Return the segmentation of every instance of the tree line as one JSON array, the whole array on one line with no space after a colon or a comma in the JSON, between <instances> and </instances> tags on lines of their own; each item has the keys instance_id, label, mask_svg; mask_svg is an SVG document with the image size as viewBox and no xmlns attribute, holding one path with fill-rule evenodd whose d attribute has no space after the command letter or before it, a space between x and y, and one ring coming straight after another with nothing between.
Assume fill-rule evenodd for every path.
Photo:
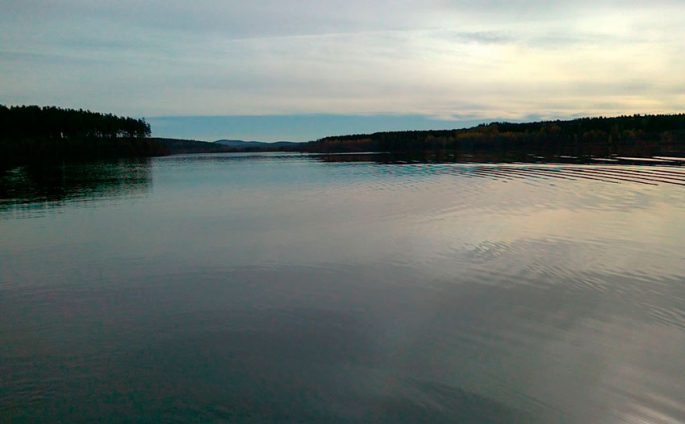
<instances>
[{"instance_id":1,"label":"tree line","mask_svg":"<svg viewBox=\"0 0 685 424\"><path fill-rule=\"evenodd\" d=\"M141 138L151 136L150 126L145 120L100 113L81 109L77 110L49 106L45 107L35 106L17 106L7 107L0 104L0 124L3 131L3 136L12 138L44 137L53 139L78 138Z\"/></svg>"},{"instance_id":2,"label":"tree line","mask_svg":"<svg viewBox=\"0 0 685 424\"><path fill-rule=\"evenodd\" d=\"M32 161L75 159L91 159L121 157L144 157L169 153L164 145L157 140L150 139L151 131L150 126L145 120L100 113L81 109L77 110L48 106L0 106L0 167L4 167Z\"/></svg>"},{"instance_id":3,"label":"tree line","mask_svg":"<svg viewBox=\"0 0 685 424\"><path fill-rule=\"evenodd\" d=\"M453 150L498 150L527 149L531 151L558 150L569 153L575 150L595 150L599 154L606 154L614 152L622 146L639 145L643 146L648 150L655 150L667 146L685 146L685 114L673 114L671 115L636 115L613 117L582 118L566 121L561 120L524 123L495 122L465 129L417 131L401 131L328 137L304 144L300 150L315 152L346 152L379 151L399 152Z\"/></svg>"}]
</instances>

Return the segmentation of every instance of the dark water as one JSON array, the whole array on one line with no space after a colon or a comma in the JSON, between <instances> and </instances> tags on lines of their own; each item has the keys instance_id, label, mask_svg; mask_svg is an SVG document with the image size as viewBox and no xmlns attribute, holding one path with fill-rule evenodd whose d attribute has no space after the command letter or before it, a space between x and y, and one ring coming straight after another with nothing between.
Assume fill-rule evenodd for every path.
<instances>
[{"instance_id":1,"label":"dark water","mask_svg":"<svg viewBox=\"0 0 685 424\"><path fill-rule=\"evenodd\" d=\"M581 422L685 422L685 167L596 165L444 164L398 164L322 160L318 157L273 155L173 156L149 161L16 169L2 176L0 210L0 422Z\"/></svg>"}]
</instances>

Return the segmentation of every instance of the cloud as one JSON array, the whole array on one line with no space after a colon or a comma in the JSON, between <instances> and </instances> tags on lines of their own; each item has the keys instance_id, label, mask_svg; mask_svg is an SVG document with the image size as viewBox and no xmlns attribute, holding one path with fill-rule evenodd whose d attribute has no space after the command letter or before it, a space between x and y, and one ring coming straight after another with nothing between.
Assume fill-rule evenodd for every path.
<instances>
[{"instance_id":1,"label":"cloud","mask_svg":"<svg viewBox=\"0 0 685 424\"><path fill-rule=\"evenodd\" d=\"M0 100L5 103L48 103L138 115L238 115L326 113L331 114L405 114L441 117L461 116L519 118L535 114L550 116L677 111L685 107L682 89L685 4L674 1L558 1L376 1L230 1L96 2L82 0L45 2L5 1L0 19Z\"/></svg>"}]
</instances>

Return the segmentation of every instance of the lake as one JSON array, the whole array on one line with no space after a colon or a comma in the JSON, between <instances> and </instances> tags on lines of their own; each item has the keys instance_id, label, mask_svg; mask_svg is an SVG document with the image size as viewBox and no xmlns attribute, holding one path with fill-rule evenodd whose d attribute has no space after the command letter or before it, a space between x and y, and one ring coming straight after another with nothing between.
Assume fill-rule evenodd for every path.
<instances>
[{"instance_id":1,"label":"lake","mask_svg":"<svg viewBox=\"0 0 685 424\"><path fill-rule=\"evenodd\" d=\"M146 160L17 168L1 175L0 186L0 422L540 422L685 422L685 167L566 164L403 163L384 161L382 155L354 158L272 153L171 156Z\"/></svg>"}]
</instances>

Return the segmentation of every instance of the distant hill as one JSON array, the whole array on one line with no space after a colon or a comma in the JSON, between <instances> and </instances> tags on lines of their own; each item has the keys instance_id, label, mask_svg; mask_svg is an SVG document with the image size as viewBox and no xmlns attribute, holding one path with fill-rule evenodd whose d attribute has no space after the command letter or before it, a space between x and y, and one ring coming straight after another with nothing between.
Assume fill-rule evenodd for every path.
<instances>
[{"instance_id":1,"label":"distant hill","mask_svg":"<svg viewBox=\"0 0 685 424\"><path fill-rule=\"evenodd\" d=\"M300 144L292 142L276 142L272 143L253 141L231 140L219 140L215 142L211 142L183 139L161 138L149 138L148 140L155 142L161 145L166 154L182 154L205 153L237 152L250 151L271 151L286 150Z\"/></svg>"},{"instance_id":2,"label":"distant hill","mask_svg":"<svg viewBox=\"0 0 685 424\"><path fill-rule=\"evenodd\" d=\"M209 153L230 152L235 150L227 146L221 145L217 145L216 143L193 140L162 138L151 138L149 139L160 144L164 150L166 154L180 154L203 153Z\"/></svg>"},{"instance_id":3,"label":"distant hill","mask_svg":"<svg viewBox=\"0 0 685 424\"><path fill-rule=\"evenodd\" d=\"M210 142L182 139L160 138L150 138L149 140L156 142L162 145L167 154L215 153L226 152L267 151L273 151L294 150L294 147L302 143L282 141L270 143L255 141L229 140L219 140L215 142Z\"/></svg>"},{"instance_id":4,"label":"distant hill","mask_svg":"<svg viewBox=\"0 0 685 424\"><path fill-rule=\"evenodd\" d=\"M288 150L297 147L300 143L286 141L270 142L250 141L236 140L222 139L214 142L214 144L225 146L235 151L258 151L281 150Z\"/></svg>"}]
</instances>

